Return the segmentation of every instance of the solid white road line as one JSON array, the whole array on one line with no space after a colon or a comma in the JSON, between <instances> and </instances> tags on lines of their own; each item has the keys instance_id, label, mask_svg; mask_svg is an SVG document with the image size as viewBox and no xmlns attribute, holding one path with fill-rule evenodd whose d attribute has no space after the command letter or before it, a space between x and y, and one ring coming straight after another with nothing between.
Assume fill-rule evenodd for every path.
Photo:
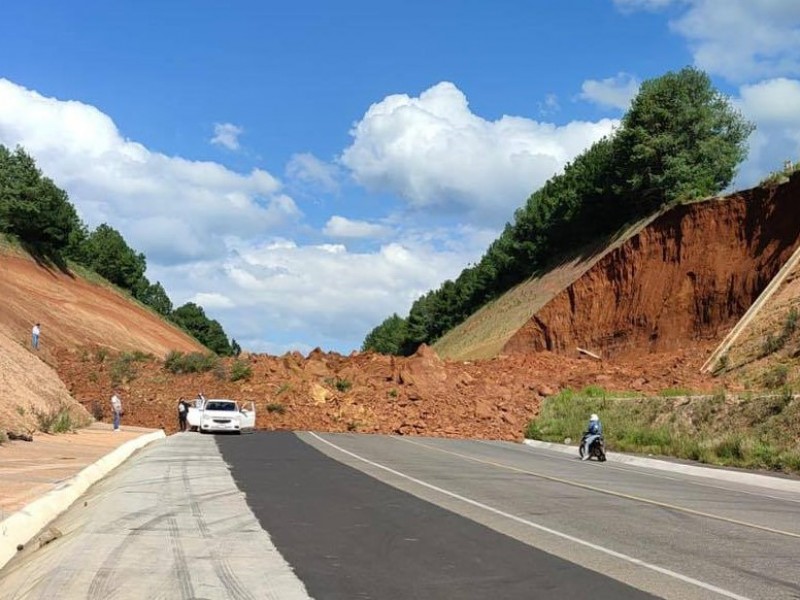
<instances>
[{"instance_id":1,"label":"solid white road line","mask_svg":"<svg viewBox=\"0 0 800 600\"><path fill-rule=\"evenodd\" d=\"M668 569L567 534L500 510L485 504L423 481L376 462L370 460L343 448L321 437L313 432L307 432L321 442L328 445L342 453L377 468L421 486L511 520L591 549L627 562L662 574L734 600L753 600L746 597Z\"/></svg>"}]
</instances>

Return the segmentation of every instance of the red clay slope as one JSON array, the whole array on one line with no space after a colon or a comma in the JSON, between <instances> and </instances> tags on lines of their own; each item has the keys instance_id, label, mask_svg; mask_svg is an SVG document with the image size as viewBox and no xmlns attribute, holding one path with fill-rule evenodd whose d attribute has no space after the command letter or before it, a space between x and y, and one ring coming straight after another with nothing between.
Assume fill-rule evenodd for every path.
<instances>
[{"instance_id":1,"label":"red clay slope","mask_svg":"<svg viewBox=\"0 0 800 600\"><path fill-rule=\"evenodd\" d=\"M36 321L42 324L40 357L49 362L54 359L56 350L73 349L79 346L101 345L118 350L139 350L163 357L169 350L204 351L203 347L189 336L115 290L60 271L40 266L29 257L16 254L9 250L2 250L0 256L0 333L4 333L10 338L28 347L31 327Z\"/></svg>"},{"instance_id":2,"label":"red clay slope","mask_svg":"<svg viewBox=\"0 0 800 600\"><path fill-rule=\"evenodd\" d=\"M787 184L773 188L754 188L728 197L679 206L662 215L638 234L607 255L583 276L548 303L510 339L504 348L505 353L524 353L535 351L574 352L577 346L610 356L624 357L650 352L671 351L689 343L721 338L739 319L800 243L800 176L796 175Z\"/></svg>"}]
</instances>

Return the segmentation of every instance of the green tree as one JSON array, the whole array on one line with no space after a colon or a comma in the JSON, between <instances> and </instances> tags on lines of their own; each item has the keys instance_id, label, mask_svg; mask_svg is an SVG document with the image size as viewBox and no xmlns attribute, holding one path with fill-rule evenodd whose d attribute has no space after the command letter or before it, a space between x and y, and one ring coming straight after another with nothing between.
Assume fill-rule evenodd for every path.
<instances>
[{"instance_id":1,"label":"green tree","mask_svg":"<svg viewBox=\"0 0 800 600\"><path fill-rule=\"evenodd\" d=\"M143 278L146 267L146 260L143 254L135 252L125 241L121 234L115 229L104 223L90 233L84 245L88 266L109 281L137 295L137 286Z\"/></svg>"},{"instance_id":2,"label":"green tree","mask_svg":"<svg viewBox=\"0 0 800 600\"><path fill-rule=\"evenodd\" d=\"M33 252L53 259L60 264L63 260L63 251L68 246L72 233L83 226L65 191L57 187L53 181L42 175L33 158L19 146L13 153L0 144L0 231L14 235Z\"/></svg>"},{"instance_id":3,"label":"green tree","mask_svg":"<svg viewBox=\"0 0 800 600\"><path fill-rule=\"evenodd\" d=\"M219 355L230 356L233 350L224 330L219 322L207 317L202 307L194 303L190 302L179 307L173 311L170 318L183 329L189 333L205 346Z\"/></svg>"},{"instance_id":4,"label":"green tree","mask_svg":"<svg viewBox=\"0 0 800 600\"><path fill-rule=\"evenodd\" d=\"M730 183L739 164L747 155L746 140L754 128L712 84L709 77L702 71L688 67L678 72L671 72L643 83L629 110L623 118L621 128L614 139L615 159L622 175L621 192L650 209L666 203L716 194Z\"/></svg>"},{"instance_id":5,"label":"green tree","mask_svg":"<svg viewBox=\"0 0 800 600\"><path fill-rule=\"evenodd\" d=\"M138 299L148 306L152 308L161 315L168 316L172 313L173 307L172 303L160 282L153 284L147 285L141 295Z\"/></svg>"},{"instance_id":6,"label":"green tree","mask_svg":"<svg viewBox=\"0 0 800 600\"><path fill-rule=\"evenodd\" d=\"M406 320L402 318L395 313L386 319L379 325L372 330L366 337L362 345L362 351L372 351L384 354L400 355L406 339L407 327Z\"/></svg>"}]
</instances>

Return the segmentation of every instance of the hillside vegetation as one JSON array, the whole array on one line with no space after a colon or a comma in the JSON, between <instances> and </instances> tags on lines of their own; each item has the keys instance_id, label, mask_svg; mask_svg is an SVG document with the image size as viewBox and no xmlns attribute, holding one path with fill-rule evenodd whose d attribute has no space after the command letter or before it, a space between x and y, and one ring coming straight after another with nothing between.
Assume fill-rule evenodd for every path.
<instances>
[{"instance_id":1,"label":"hillside vegetation","mask_svg":"<svg viewBox=\"0 0 800 600\"><path fill-rule=\"evenodd\" d=\"M438 290L428 292L413 304L407 318L392 315L368 334L362 348L393 354L411 354L420 343L431 344L490 301L516 285L561 261L574 260L576 249L610 234L666 206L715 194L730 184L738 164L746 155L746 139L753 128L713 86L706 74L691 67L643 83L616 133L594 144L532 195L475 266L465 269L455 281L445 281Z\"/></svg>"},{"instance_id":2,"label":"hillside vegetation","mask_svg":"<svg viewBox=\"0 0 800 600\"><path fill-rule=\"evenodd\" d=\"M222 355L236 355L241 350L235 340L229 341L220 323L207 317L201 307L191 302L173 310L172 303L160 282L151 283L144 274L147 266L145 256L131 248L117 230L105 223L90 231L80 219L67 194L39 170L33 158L20 147L13 151L0 144L0 234L5 234L18 241L27 252L43 265L58 269L65 273L70 271L70 262L85 267L126 291L136 299L177 324L211 350Z\"/></svg>"}]
</instances>

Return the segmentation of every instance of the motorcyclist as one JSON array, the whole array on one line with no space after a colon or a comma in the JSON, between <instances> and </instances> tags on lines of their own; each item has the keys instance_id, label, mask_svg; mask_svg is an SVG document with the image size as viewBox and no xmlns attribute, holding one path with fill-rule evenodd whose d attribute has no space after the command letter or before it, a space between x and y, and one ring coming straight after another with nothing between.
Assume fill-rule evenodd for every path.
<instances>
[{"instance_id":1,"label":"motorcyclist","mask_svg":"<svg viewBox=\"0 0 800 600\"><path fill-rule=\"evenodd\" d=\"M588 460L590 456L589 450L593 442L597 439L602 438L602 424L597 414L591 414L589 421L588 426L583 438L584 450L582 460Z\"/></svg>"}]
</instances>

